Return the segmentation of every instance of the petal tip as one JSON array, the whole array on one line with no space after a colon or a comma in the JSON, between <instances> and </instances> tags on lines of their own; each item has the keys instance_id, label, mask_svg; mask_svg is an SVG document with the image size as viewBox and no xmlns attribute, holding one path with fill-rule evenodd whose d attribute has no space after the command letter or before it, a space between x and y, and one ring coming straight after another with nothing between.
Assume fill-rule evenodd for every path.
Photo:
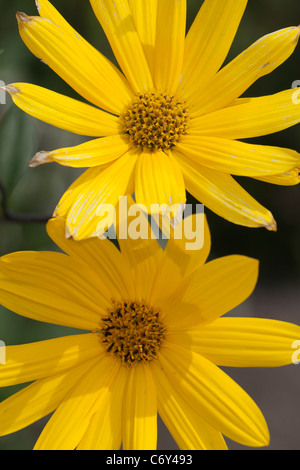
<instances>
[{"instance_id":1,"label":"petal tip","mask_svg":"<svg viewBox=\"0 0 300 470\"><path fill-rule=\"evenodd\" d=\"M294 29L296 30L296 36L295 38L296 46L299 40L300 34L300 24L298 27L297 25Z\"/></svg>"},{"instance_id":2,"label":"petal tip","mask_svg":"<svg viewBox=\"0 0 300 470\"><path fill-rule=\"evenodd\" d=\"M71 234L67 225L65 227L65 238L67 239L71 239L73 238Z\"/></svg>"},{"instance_id":3,"label":"petal tip","mask_svg":"<svg viewBox=\"0 0 300 470\"><path fill-rule=\"evenodd\" d=\"M40 0L35 0L35 4L38 11L38 13L41 7L40 2Z\"/></svg>"},{"instance_id":4,"label":"petal tip","mask_svg":"<svg viewBox=\"0 0 300 470\"><path fill-rule=\"evenodd\" d=\"M20 89L12 85L6 85L8 86L0 87L0 89L1 89L7 92L11 95L15 95L19 93L20 91Z\"/></svg>"},{"instance_id":5,"label":"petal tip","mask_svg":"<svg viewBox=\"0 0 300 470\"><path fill-rule=\"evenodd\" d=\"M27 23L31 21L32 17L29 16L22 12L17 12L16 15L17 20L19 24Z\"/></svg>"},{"instance_id":6,"label":"petal tip","mask_svg":"<svg viewBox=\"0 0 300 470\"><path fill-rule=\"evenodd\" d=\"M51 157L50 159L51 152L43 151L39 151L41 152L36 153L34 157L29 161L28 166L31 167L36 167L42 164L44 164L50 162L51 162Z\"/></svg>"},{"instance_id":7,"label":"petal tip","mask_svg":"<svg viewBox=\"0 0 300 470\"><path fill-rule=\"evenodd\" d=\"M277 232L277 224L274 218L273 218L270 223L265 225L265 227L268 231L272 231Z\"/></svg>"},{"instance_id":8,"label":"petal tip","mask_svg":"<svg viewBox=\"0 0 300 470\"><path fill-rule=\"evenodd\" d=\"M263 447L268 447L270 444L270 435L269 430L267 424L265 424L265 429L263 433L259 442L260 446Z\"/></svg>"}]
</instances>

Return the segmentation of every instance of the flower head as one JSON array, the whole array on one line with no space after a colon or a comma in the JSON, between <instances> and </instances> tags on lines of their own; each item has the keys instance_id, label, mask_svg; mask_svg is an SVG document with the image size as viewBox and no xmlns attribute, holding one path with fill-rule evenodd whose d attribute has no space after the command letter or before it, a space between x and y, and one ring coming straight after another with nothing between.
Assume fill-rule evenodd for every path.
<instances>
[{"instance_id":1,"label":"flower head","mask_svg":"<svg viewBox=\"0 0 300 470\"><path fill-rule=\"evenodd\" d=\"M164 252L155 239L119 239L120 251L111 241L94 238L78 242L65 238L65 221L59 217L48 222L48 233L66 254L55 252L24 252L7 255L0 259L0 303L19 314L36 320L86 330L79 334L28 344L6 347L6 364L0 365L0 386L33 382L0 404L0 435L12 433L53 412L36 444L35 449L119 449L122 443L124 450L156 449L158 412L181 449L226 449L225 436L249 446L266 446L269 439L267 426L261 412L246 392L217 366L258 367L281 366L292 362L293 342L300 337L300 327L278 321L222 316L245 300L253 292L258 272L258 261L242 256L228 256L205 263L210 249L209 229L205 224L205 242L202 250L195 252L185 251L185 238L169 240Z\"/></svg>"},{"instance_id":2,"label":"flower head","mask_svg":"<svg viewBox=\"0 0 300 470\"><path fill-rule=\"evenodd\" d=\"M55 210L55 216L66 218L67 233L76 240L96 236L100 218L96 210L103 204L117 205L119 198L128 192L135 193L137 201L150 211L153 204L176 204L183 208L186 200L186 190L207 207L228 220L241 225L277 230L273 216L244 190L231 175L246 176L277 184L290 185L299 183L300 155L290 149L246 143L239 140L264 135L282 130L300 121L299 107L292 102L293 89L265 97L238 99L257 79L271 72L293 53L299 38L299 27L289 27L263 37L221 69L247 4L247 0L205 0L186 37L186 0L150 0L142 2L135 0L89 0L109 41L122 72L89 44L70 26L47 0L38 0L39 17L29 17L22 13L17 15L21 37L32 52L46 63L91 105L31 84L17 83L5 87L20 108L39 119L56 126L78 134L96 138L75 147L39 152L30 163L31 167L50 161L73 167L89 167L64 194Z\"/></svg>"}]
</instances>

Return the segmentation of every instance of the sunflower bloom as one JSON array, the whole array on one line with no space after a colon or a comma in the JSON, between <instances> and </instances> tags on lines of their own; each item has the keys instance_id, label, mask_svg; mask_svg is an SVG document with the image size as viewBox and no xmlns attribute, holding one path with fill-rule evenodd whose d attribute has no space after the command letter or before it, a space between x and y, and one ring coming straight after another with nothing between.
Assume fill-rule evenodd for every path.
<instances>
[{"instance_id":1,"label":"sunflower bloom","mask_svg":"<svg viewBox=\"0 0 300 470\"><path fill-rule=\"evenodd\" d=\"M267 446L269 441L268 428L261 412L248 394L217 366L258 367L281 366L292 362L292 345L300 336L300 327L287 323L262 319L221 317L242 302L252 293L258 274L258 261L242 256L229 256L205 263L210 249L209 229L205 224L205 241L203 249L192 254L184 249L186 239L170 239L164 252L155 239L141 240L119 239L120 251L108 240L93 238L79 242L65 238L65 219L55 218L48 222L48 233L66 254L54 252L21 252L0 258L0 303L19 314L36 320L86 330L79 334L28 344L6 347L6 364L0 366L0 385L5 386L28 382L32 383L0 404L0 436L14 432L55 411L37 441L35 449L44 450L98 449L117 450L122 445L125 450L154 450L157 444L157 412L163 420L181 449L226 449L225 436L247 446Z\"/></svg>"},{"instance_id":2,"label":"sunflower bloom","mask_svg":"<svg viewBox=\"0 0 300 470\"><path fill-rule=\"evenodd\" d=\"M6 87L16 105L38 119L80 135L96 138L75 147L39 152L29 164L33 166L48 162L56 162L67 166L88 168L71 186L62 197L54 214L66 218L67 234L75 239L83 239L98 235L100 218L96 211L103 204L117 205L120 195L135 193L137 202L144 205L150 213L152 204L176 205L183 209L186 199L186 190L209 209L233 223L251 227L263 227L276 231L276 223L271 213L250 196L232 176L248 176L275 184L292 185L299 183L300 155L291 149L245 143L240 140L277 132L300 122L300 110L292 101L293 89L268 96L245 99L238 99L255 81L281 65L293 52L299 39L299 27L289 27L264 36L222 68L247 4L247 0L205 0L186 37L186 0L150 0L143 2L135 0L89 0L108 39L122 72L80 36L47 0L37 0L40 17L29 17L22 13L17 14L21 37L29 49L49 66L91 105L32 84L14 83Z\"/></svg>"}]
</instances>

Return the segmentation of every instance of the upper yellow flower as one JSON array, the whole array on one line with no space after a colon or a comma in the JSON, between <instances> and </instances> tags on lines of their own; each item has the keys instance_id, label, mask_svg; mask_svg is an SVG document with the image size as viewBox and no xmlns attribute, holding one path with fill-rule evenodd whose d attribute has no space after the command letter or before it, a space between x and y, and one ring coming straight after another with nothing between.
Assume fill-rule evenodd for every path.
<instances>
[{"instance_id":1,"label":"upper yellow flower","mask_svg":"<svg viewBox=\"0 0 300 470\"><path fill-rule=\"evenodd\" d=\"M185 205L186 189L201 202L221 216L235 223L252 227L264 226L273 231L277 227L271 213L259 204L233 179L231 175L249 176L276 184L290 185L299 183L298 171L300 156L293 150L244 143L238 140L279 131L300 122L300 108L292 102L293 89L270 96L247 99L238 99L258 78L271 72L291 55L299 39L299 27L289 27L263 37L220 70L229 50L247 4L247 0L205 0L186 38L186 0L114 0L89 0L106 34L123 74L108 60L90 45L70 26L47 0L37 0L40 17L29 17L22 13L17 14L21 37L32 52L47 64L84 98L96 106L84 103L31 84L15 83L5 87L17 105L28 113L46 122L75 133L99 138L75 147L37 153L31 162L31 166L53 161L69 166L80 167L91 167L78 178L64 195L56 208L55 215L66 217L67 234L75 239L82 239L96 235L100 219L96 209L105 202L116 206L121 195L135 192L136 200L148 208L153 204Z\"/></svg>"},{"instance_id":2,"label":"upper yellow flower","mask_svg":"<svg viewBox=\"0 0 300 470\"><path fill-rule=\"evenodd\" d=\"M276 367L293 362L293 345L300 337L300 326L277 321L253 318L221 317L246 299L253 291L258 276L258 261L242 256L228 256L205 263L210 250L210 235L206 224L204 248L194 253L184 249L188 238L170 239L164 252L155 239L141 240L119 239L121 252L109 241L95 238L79 242L65 238L65 221L59 217L48 222L48 234L67 254L52 252L27 252L11 254L0 258L0 303L19 314L40 321L87 330L82 334L76 334L35 343L6 347L6 364L0 365L0 387L35 381L0 404L0 435L12 433L53 412L36 444L35 449L119 449L122 443L125 450L156 449L158 412L181 449L227 449L222 434L247 446L266 446L269 441L268 428L260 410L246 392L217 366L242 367Z\"/></svg>"}]
</instances>

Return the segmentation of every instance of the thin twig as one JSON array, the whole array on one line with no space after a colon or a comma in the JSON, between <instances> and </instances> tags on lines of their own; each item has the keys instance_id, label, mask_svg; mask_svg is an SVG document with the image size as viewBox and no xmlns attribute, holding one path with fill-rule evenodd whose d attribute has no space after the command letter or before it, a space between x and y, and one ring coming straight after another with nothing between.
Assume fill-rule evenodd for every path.
<instances>
[{"instance_id":1,"label":"thin twig","mask_svg":"<svg viewBox=\"0 0 300 470\"><path fill-rule=\"evenodd\" d=\"M0 179L1 209L2 207L2 220L9 222L22 223L20 224L35 223L47 223L51 216L47 217L37 216L33 215L13 214L8 208L8 198L6 189L4 185Z\"/></svg>"}]
</instances>

